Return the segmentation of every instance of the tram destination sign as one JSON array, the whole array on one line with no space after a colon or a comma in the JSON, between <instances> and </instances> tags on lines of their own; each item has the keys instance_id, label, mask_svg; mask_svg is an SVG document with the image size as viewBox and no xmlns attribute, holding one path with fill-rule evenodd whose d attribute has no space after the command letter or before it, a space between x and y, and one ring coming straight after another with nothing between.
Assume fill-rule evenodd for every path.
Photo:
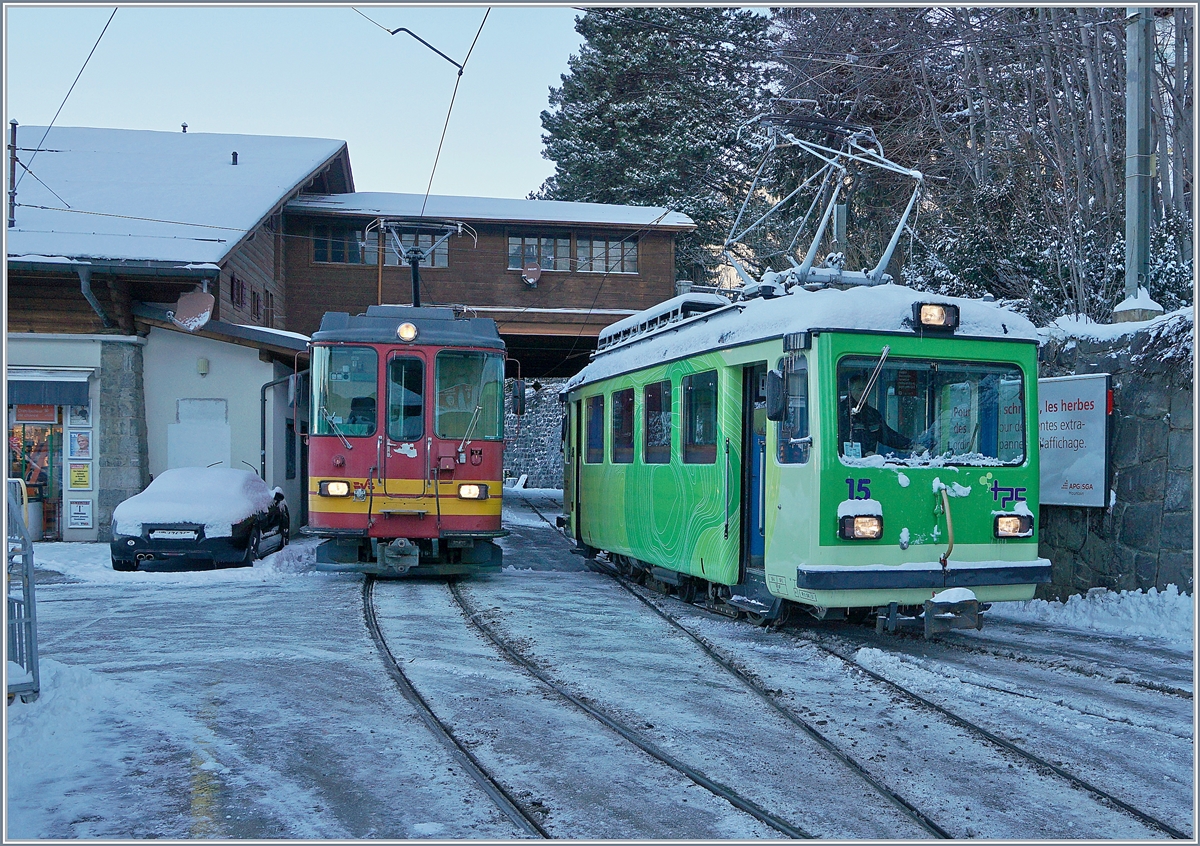
<instances>
[{"instance_id":1,"label":"tram destination sign","mask_svg":"<svg viewBox=\"0 0 1200 846\"><path fill-rule=\"evenodd\" d=\"M1110 469L1109 452L1110 374L1073 375L1038 379L1041 504L1104 508L1108 506Z\"/></svg>"}]
</instances>

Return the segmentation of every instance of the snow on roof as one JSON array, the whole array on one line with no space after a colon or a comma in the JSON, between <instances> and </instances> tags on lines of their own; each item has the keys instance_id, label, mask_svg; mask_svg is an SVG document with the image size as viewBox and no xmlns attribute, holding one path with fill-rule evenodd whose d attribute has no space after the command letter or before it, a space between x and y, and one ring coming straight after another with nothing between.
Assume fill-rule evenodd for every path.
<instances>
[{"instance_id":1,"label":"snow on roof","mask_svg":"<svg viewBox=\"0 0 1200 846\"><path fill-rule=\"evenodd\" d=\"M789 295L768 299L756 298L719 309L677 325L672 325L622 342L596 354L592 362L568 382L564 390L640 368L648 362L662 362L709 350L810 330L860 330L910 333L914 303L931 302L954 304L960 308L960 324L954 335L1008 340L1037 341L1037 330L1027 318L991 303L978 300L935 295L894 284L855 287L847 290L825 289L814 291L794 288ZM637 322L638 314L625 321Z\"/></svg>"},{"instance_id":2,"label":"snow on roof","mask_svg":"<svg viewBox=\"0 0 1200 846\"><path fill-rule=\"evenodd\" d=\"M319 212L371 216L449 219L471 221L516 221L533 223L629 226L674 230L695 229L695 224L687 215L662 208L575 202L497 198L429 195L427 203L423 194L361 192L335 195L306 195L290 201L286 206L288 212Z\"/></svg>"},{"instance_id":3,"label":"snow on roof","mask_svg":"<svg viewBox=\"0 0 1200 846\"><path fill-rule=\"evenodd\" d=\"M43 256L204 264L220 261L271 209L344 147L344 141L325 139L67 127L53 127L39 147L45 127L20 126L18 130L18 158L37 178L26 172L17 189L16 227L8 229L8 256ZM231 163L234 150L239 155L236 167Z\"/></svg>"},{"instance_id":4,"label":"snow on roof","mask_svg":"<svg viewBox=\"0 0 1200 846\"><path fill-rule=\"evenodd\" d=\"M184 467L166 470L154 479L145 490L119 504L113 511L114 533L138 535L145 523L204 523L206 536L228 536L233 525L260 511L268 509L273 501L272 493L256 474L245 470L220 467Z\"/></svg>"}]
</instances>

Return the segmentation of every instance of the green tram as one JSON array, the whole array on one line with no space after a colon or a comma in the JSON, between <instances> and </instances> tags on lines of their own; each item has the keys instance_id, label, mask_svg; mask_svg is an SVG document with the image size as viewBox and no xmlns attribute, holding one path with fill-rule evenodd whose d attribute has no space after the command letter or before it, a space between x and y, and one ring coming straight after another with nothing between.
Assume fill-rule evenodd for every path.
<instances>
[{"instance_id":1,"label":"green tram","mask_svg":"<svg viewBox=\"0 0 1200 846\"><path fill-rule=\"evenodd\" d=\"M564 528L586 555L606 551L622 572L662 582L687 602L706 597L709 608L766 624L801 606L819 619L863 619L875 611L878 627L894 628L899 617L925 615L926 632L980 625L988 602L1032 599L1037 584L1050 581L1050 562L1039 557L1034 517L1038 509L1036 333L1028 319L987 301L931 296L892 283L812 290L775 285L768 274L735 302L715 294L685 294L614 324L603 332L591 363L564 388Z\"/></svg>"}]
</instances>

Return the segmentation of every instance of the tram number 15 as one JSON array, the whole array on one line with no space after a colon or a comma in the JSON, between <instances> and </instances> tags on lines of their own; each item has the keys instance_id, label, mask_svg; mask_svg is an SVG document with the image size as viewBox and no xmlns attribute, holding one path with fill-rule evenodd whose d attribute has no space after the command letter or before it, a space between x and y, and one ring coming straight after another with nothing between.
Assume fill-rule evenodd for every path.
<instances>
[{"instance_id":1,"label":"tram number 15","mask_svg":"<svg viewBox=\"0 0 1200 846\"><path fill-rule=\"evenodd\" d=\"M845 480L849 489L849 499L854 500L866 500L871 498L869 487L870 479L859 479L847 478Z\"/></svg>"}]
</instances>

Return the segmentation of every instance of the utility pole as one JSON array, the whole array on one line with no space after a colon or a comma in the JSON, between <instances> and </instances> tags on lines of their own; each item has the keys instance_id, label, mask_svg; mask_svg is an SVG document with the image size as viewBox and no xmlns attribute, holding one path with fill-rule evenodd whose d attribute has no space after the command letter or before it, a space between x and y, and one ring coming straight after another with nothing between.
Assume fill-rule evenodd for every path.
<instances>
[{"instance_id":1,"label":"utility pole","mask_svg":"<svg viewBox=\"0 0 1200 846\"><path fill-rule=\"evenodd\" d=\"M1150 148L1150 110L1153 79L1154 21L1152 7L1127 7L1126 24L1126 154L1125 159L1126 213L1125 302L1114 311L1113 318L1116 322L1143 320L1161 313L1133 303L1137 299L1139 288L1148 287L1149 263L1151 165Z\"/></svg>"},{"instance_id":2,"label":"utility pole","mask_svg":"<svg viewBox=\"0 0 1200 846\"><path fill-rule=\"evenodd\" d=\"M10 139L9 154L10 176L8 227L11 228L15 227L16 183L17 145L17 134L18 122L14 119L10 119Z\"/></svg>"}]
</instances>

